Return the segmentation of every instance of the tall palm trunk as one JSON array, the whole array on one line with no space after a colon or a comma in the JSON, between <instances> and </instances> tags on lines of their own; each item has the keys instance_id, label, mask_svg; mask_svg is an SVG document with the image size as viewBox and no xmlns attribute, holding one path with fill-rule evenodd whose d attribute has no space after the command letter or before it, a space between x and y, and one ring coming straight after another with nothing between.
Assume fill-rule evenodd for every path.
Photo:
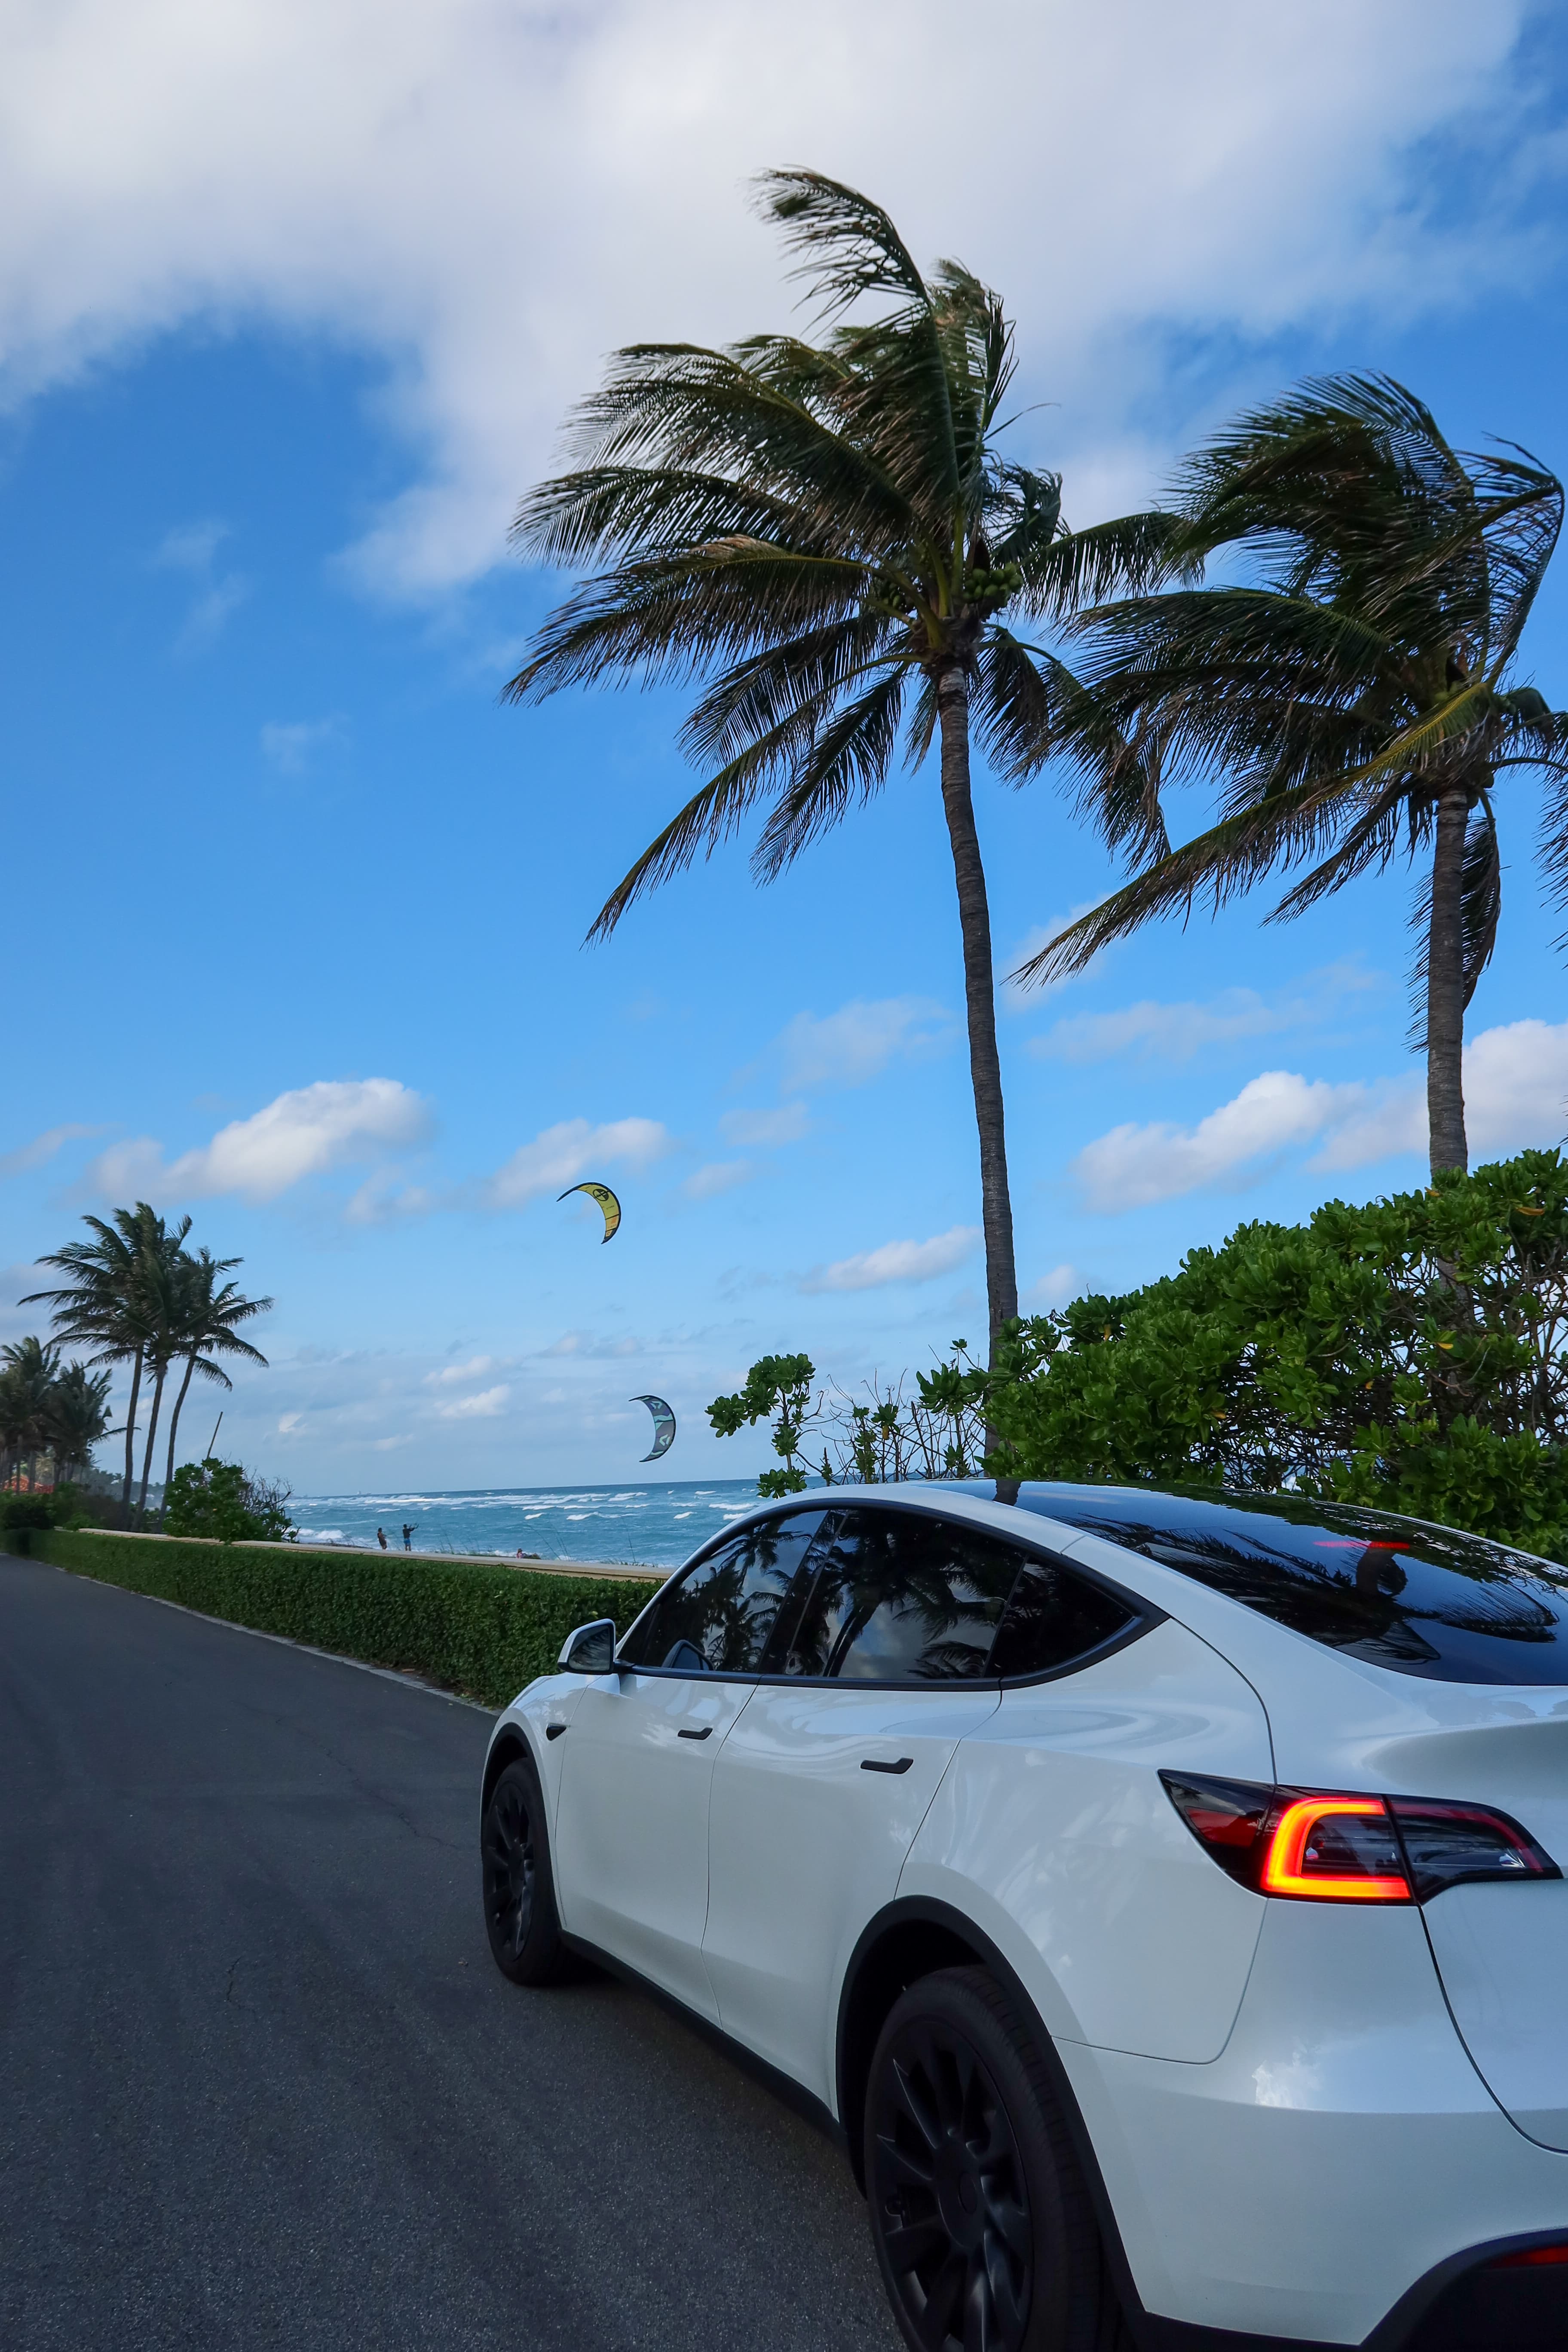
<instances>
[{"instance_id":1,"label":"tall palm trunk","mask_svg":"<svg viewBox=\"0 0 1568 2352\"><path fill-rule=\"evenodd\" d=\"M174 1405L169 1433L163 1504L159 1510L161 1526L174 1470L175 1445L180 1417L190 1386L196 1360L196 1353L194 1349L186 1358L184 1373Z\"/></svg>"},{"instance_id":2,"label":"tall palm trunk","mask_svg":"<svg viewBox=\"0 0 1568 2352\"><path fill-rule=\"evenodd\" d=\"M129 1521L132 1491L134 1476L134 1442L137 1407L143 1364L143 1349L139 1348L134 1351L132 1381L125 1427L125 1461L121 1504L122 1511Z\"/></svg>"},{"instance_id":3,"label":"tall palm trunk","mask_svg":"<svg viewBox=\"0 0 1568 2352\"><path fill-rule=\"evenodd\" d=\"M955 873L963 942L970 1057L979 1140L991 1358L1000 1327L1017 1314L1017 1297L1012 1216L1005 1152L1004 1109L996 1034L991 932L985 881L973 809L970 770L969 690L965 669L956 664L942 672L936 683L941 730L941 782Z\"/></svg>"},{"instance_id":4,"label":"tall palm trunk","mask_svg":"<svg viewBox=\"0 0 1568 2352\"><path fill-rule=\"evenodd\" d=\"M1468 1147L1465 1126L1462 1061L1465 1003L1462 901L1463 866L1469 797L1461 786L1443 793L1438 800L1427 955L1426 1048L1430 1167L1434 1177L1446 1169L1468 1170Z\"/></svg>"},{"instance_id":5,"label":"tall palm trunk","mask_svg":"<svg viewBox=\"0 0 1568 2352\"><path fill-rule=\"evenodd\" d=\"M155 1385L143 1461L141 1485L138 1501L138 1519L145 1524L146 1499L150 1478L150 1471L167 1369L167 1359L159 1358L155 1367Z\"/></svg>"}]
</instances>

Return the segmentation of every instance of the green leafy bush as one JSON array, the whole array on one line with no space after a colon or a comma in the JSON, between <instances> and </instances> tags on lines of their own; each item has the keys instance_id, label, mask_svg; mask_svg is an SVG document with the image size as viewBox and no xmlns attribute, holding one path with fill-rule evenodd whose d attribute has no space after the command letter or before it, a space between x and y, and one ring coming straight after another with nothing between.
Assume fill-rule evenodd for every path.
<instances>
[{"instance_id":1,"label":"green leafy bush","mask_svg":"<svg viewBox=\"0 0 1568 2352\"><path fill-rule=\"evenodd\" d=\"M1192 1251L1176 1274L1121 1297L1091 1297L1012 1327L985 1404L998 1444L986 1466L1000 1475L1112 1481L1185 1482L1267 1490L1283 1486L1394 1508L1550 1553L1568 1547L1568 1164L1559 1151L1534 1151L1363 1207L1330 1202L1303 1225L1243 1224L1218 1248Z\"/></svg>"},{"instance_id":2,"label":"green leafy bush","mask_svg":"<svg viewBox=\"0 0 1568 2352\"><path fill-rule=\"evenodd\" d=\"M32 1536L37 1532L51 1528L55 1523L52 1497L47 1494L6 1493L0 1496L0 1534L7 1547L26 1556L29 1552Z\"/></svg>"},{"instance_id":3,"label":"green leafy bush","mask_svg":"<svg viewBox=\"0 0 1568 2352\"><path fill-rule=\"evenodd\" d=\"M27 1535L34 1559L212 1615L379 1665L406 1669L499 1708L537 1675L552 1672L566 1634L582 1622L610 1616L623 1633L663 1580L604 1579L409 1556L281 1546L225 1544L54 1528ZM0 1529L0 1544L16 1550L17 1538Z\"/></svg>"},{"instance_id":4,"label":"green leafy bush","mask_svg":"<svg viewBox=\"0 0 1568 2352\"><path fill-rule=\"evenodd\" d=\"M769 1419L783 1467L762 1475L763 1496L800 1490L816 1466L805 1450L826 1439L819 1472L826 1483L968 1475L987 1424L994 1442L983 1465L991 1475L1300 1491L1380 1506L1562 1557L1568 1556L1568 1159L1537 1150L1361 1207L1331 1201L1303 1224L1244 1223L1219 1248L1191 1251L1177 1273L1121 1297L1085 1296L1060 1311L1012 1323L1000 1337L994 1370L976 1366L962 1343L906 1397L902 1381L859 1404L828 1383L820 1392L809 1356L767 1356L752 1366L745 1389L708 1408L719 1435Z\"/></svg>"},{"instance_id":5,"label":"green leafy bush","mask_svg":"<svg viewBox=\"0 0 1568 2352\"><path fill-rule=\"evenodd\" d=\"M262 1482L238 1464L226 1464L211 1456L200 1464L184 1464L175 1472L164 1497L163 1526L170 1535L215 1538L225 1543L293 1539L296 1531L287 1514L288 1491Z\"/></svg>"}]
</instances>

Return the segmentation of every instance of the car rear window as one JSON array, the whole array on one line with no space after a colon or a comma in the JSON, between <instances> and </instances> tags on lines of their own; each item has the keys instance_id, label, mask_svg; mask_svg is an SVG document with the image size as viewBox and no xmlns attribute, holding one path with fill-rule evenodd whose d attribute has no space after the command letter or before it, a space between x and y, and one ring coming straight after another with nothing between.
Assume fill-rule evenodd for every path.
<instances>
[{"instance_id":1,"label":"car rear window","mask_svg":"<svg viewBox=\"0 0 1568 2352\"><path fill-rule=\"evenodd\" d=\"M1048 1516L1148 1556L1321 1643L1393 1670L1439 1681L1526 1685L1568 1685L1568 1570L1488 1539L1372 1510L1284 1496L1211 1496L1029 1482L1001 1487L975 1482L964 1490Z\"/></svg>"}]
</instances>

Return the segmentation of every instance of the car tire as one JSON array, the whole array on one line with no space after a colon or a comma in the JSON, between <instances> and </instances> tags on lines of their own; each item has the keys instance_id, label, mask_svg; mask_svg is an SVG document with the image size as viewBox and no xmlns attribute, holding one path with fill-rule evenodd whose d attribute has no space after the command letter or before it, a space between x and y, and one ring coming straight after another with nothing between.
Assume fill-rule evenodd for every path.
<instances>
[{"instance_id":1,"label":"car tire","mask_svg":"<svg viewBox=\"0 0 1568 2352\"><path fill-rule=\"evenodd\" d=\"M987 1970L977 1967L941 1970L918 1980L896 2002L880 2032L868 2075L864 2142L868 2200L878 2262L905 2340L917 2352L1131 2352L1131 2344L1105 2263L1100 2237L1056 2096L1035 2044L1014 2004Z\"/></svg>"},{"instance_id":2,"label":"car tire","mask_svg":"<svg viewBox=\"0 0 1568 2352\"><path fill-rule=\"evenodd\" d=\"M531 1762L518 1757L500 1773L486 1805L481 1824L481 1878L485 1921L493 1957L501 1972L516 1984L539 1987L557 1980L568 1972L571 1958L563 1941L555 1899L544 1809L538 1778Z\"/></svg>"}]
</instances>

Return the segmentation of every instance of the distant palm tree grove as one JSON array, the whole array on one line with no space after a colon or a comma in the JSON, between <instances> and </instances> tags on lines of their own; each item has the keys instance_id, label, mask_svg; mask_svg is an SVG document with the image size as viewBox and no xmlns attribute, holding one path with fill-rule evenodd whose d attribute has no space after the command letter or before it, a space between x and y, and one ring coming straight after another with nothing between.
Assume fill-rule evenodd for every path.
<instances>
[{"instance_id":1,"label":"distant palm tree grove","mask_svg":"<svg viewBox=\"0 0 1568 2352\"><path fill-rule=\"evenodd\" d=\"M49 1306L56 1337L49 1343L31 1337L5 1349L0 1374L0 1443L10 1480L46 1454L52 1458L56 1485L89 1462L91 1446L110 1433L107 1400L115 1364L131 1367L131 1389L123 1431L122 1514L143 1519L161 1423L166 1430L164 1487L173 1480L181 1416L195 1377L226 1391L232 1386L223 1358L265 1366L267 1358L240 1334L242 1326L272 1307L270 1297L247 1298L228 1277L242 1260L215 1258L205 1247L186 1249L191 1218L171 1224L146 1202L103 1218L85 1216L89 1235L38 1260L65 1277L57 1286L30 1294L20 1303ZM60 1369L63 1348L82 1348L86 1357ZM139 1486L135 1448L142 1436Z\"/></svg>"}]
</instances>

